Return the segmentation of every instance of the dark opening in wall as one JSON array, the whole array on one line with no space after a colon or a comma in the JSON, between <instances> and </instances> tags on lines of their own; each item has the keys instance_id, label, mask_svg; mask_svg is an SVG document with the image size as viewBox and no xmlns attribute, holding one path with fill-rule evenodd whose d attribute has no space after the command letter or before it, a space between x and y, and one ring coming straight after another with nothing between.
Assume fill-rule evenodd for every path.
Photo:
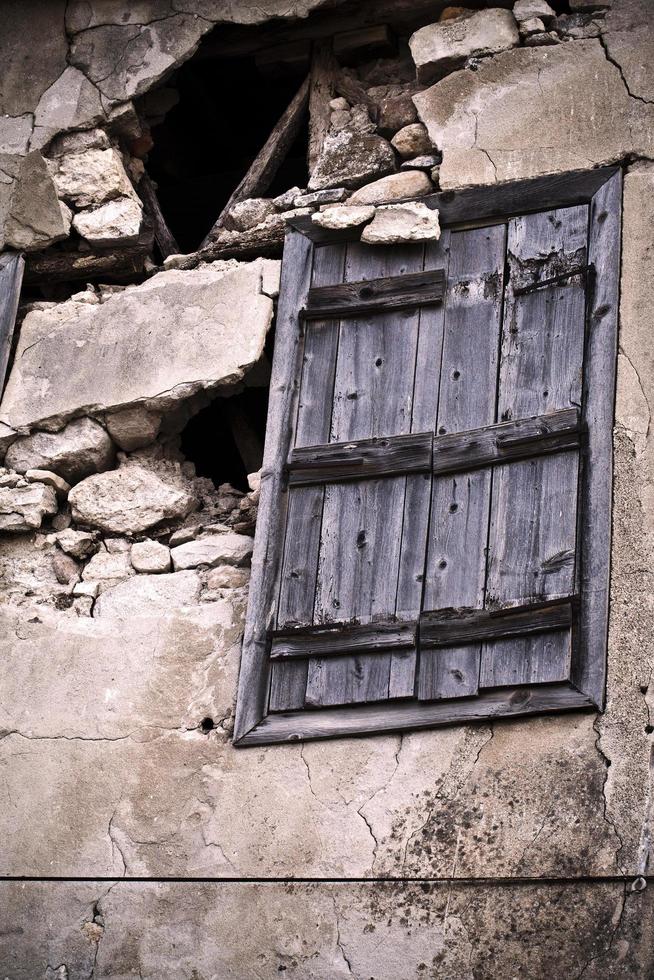
<instances>
[{"instance_id":1,"label":"dark opening in wall","mask_svg":"<svg viewBox=\"0 0 654 980\"><path fill-rule=\"evenodd\" d=\"M179 102L152 131L154 146L148 156L148 171L158 185L158 195L163 213L182 251L187 252L197 248L267 139L274 126L299 88L306 71L265 72L254 57L226 58L202 57L202 46L196 56L182 66L167 84L178 90ZM306 158L309 126L306 120L266 194L272 197L295 185L305 187L308 180Z\"/></svg>"},{"instance_id":2,"label":"dark opening in wall","mask_svg":"<svg viewBox=\"0 0 654 980\"><path fill-rule=\"evenodd\" d=\"M181 436L181 450L186 458L194 463L198 475L210 478L216 486L227 483L244 492L249 491L247 475L261 468L268 399L268 387L250 387L228 398L217 398L188 422Z\"/></svg>"}]
</instances>

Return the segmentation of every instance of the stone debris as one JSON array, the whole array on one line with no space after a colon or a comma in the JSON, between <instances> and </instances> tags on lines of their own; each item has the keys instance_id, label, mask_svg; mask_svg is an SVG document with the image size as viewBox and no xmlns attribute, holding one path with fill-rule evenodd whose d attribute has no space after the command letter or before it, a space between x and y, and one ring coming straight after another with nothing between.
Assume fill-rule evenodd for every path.
<instances>
[{"instance_id":1,"label":"stone debris","mask_svg":"<svg viewBox=\"0 0 654 980\"><path fill-rule=\"evenodd\" d=\"M80 209L96 206L117 198L128 197L136 200L136 194L126 173L119 153L114 148L102 149L91 148L78 152L65 153L52 161L53 179L60 197Z\"/></svg>"},{"instance_id":2,"label":"stone debris","mask_svg":"<svg viewBox=\"0 0 654 980\"><path fill-rule=\"evenodd\" d=\"M80 581L75 584L73 588L73 595L78 596L84 596L93 599L97 598L99 593L100 585L98 581Z\"/></svg>"},{"instance_id":3,"label":"stone debris","mask_svg":"<svg viewBox=\"0 0 654 980\"><path fill-rule=\"evenodd\" d=\"M42 249L67 237L70 229L70 212L62 208L57 196L56 188L42 155L36 150L21 158L8 156L0 169L0 246L29 251Z\"/></svg>"},{"instance_id":4,"label":"stone debris","mask_svg":"<svg viewBox=\"0 0 654 980\"><path fill-rule=\"evenodd\" d=\"M86 478L71 490L69 497L73 518L80 523L106 531L126 535L139 534L165 521L182 519L197 506L197 502L190 494L167 482L146 468L136 464L122 466L118 469Z\"/></svg>"},{"instance_id":5,"label":"stone debris","mask_svg":"<svg viewBox=\"0 0 654 980\"><path fill-rule=\"evenodd\" d=\"M56 514L58 509L55 491L50 487L42 483L35 483L29 484L25 481L25 486L5 487L0 487L0 530L13 533L29 531L40 528L44 517Z\"/></svg>"},{"instance_id":6,"label":"stone debris","mask_svg":"<svg viewBox=\"0 0 654 980\"><path fill-rule=\"evenodd\" d=\"M276 211L275 204L271 199L259 198L252 198L238 202L232 206L225 220L225 227L233 230L246 231L262 223ZM288 208L293 207L293 202L291 201Z\"/></svg>"},{"instance_id":7,"label":"stone debris","mask_svg":"<svg viewBox=\"0 0 654 980\"><path fill-rule=\"evenodd\" d=\"M83 211L74 216L72 223L76 231L91 244L105 247L118 244L128 244L137 240L139 236L143 214L141 206L134 200L125 197L114 201L110 201L96 209Z\"/></svg>"},{"instance_id":8,"label":"stone debris","mask_svg":"<svg viewBox=\"0 0 654 980\"><path fill-rule=\"evenodd\" d=\"M381 206L377 208L372 222L363 229L361 241L370 244L399 244L423 241L436 241L440 236L440 227L438 217L438 211L418 202L405 202L407 203Z\"/></svg>"},{"instance_id":9,"label":"stone debris","mask_svg":"<svg viewBox=\"0 0 654 980\"><path fill-rule=\"evenodd\" d=\"M140 542L135 543L131 546L130 559L132 566L137 572L157 574L172 571L170 548L160 542L149 540Z\"/></svg>"},{"instance_id":10,"label":"stone debris","mask_svg":"<svg viewBox=\"0 0 654 980\"><path fill-rule=\"evenodd\" d=\"M431 153L433 148L426 129L422 123L413 123L398 131L391 140L391 143L403 159L406 160L412 157Z\"/></svg>"},{"instance_id":11,"label":"stone debris","mask_svg":"<svg viewBox=\"0 0 654 980\"><path fill-rule=\"evenodd\" d=\"M552 8L546 0L517 0L513 7L513 15L518 22L528 21L534 19L540 19L547 23L556 16L556 12Z\"/></svg>"},{"instance_id":12,"label":"stone debris","mask_svg":"<svg viewBox=\"0 0 654 980\"><path fill-rule=\"evenodd\" d=\"M545 33L545 26L542 20L538 18L530 18L519 23L519 31L522 39Z\"/></svg>"},{"instance_id":13,"label":"stone debris","mask_svg":"<svg viewBox=\"0 0 654 980\"><path fill-rule=\"evenodd\" d=\"M27 315L22 324L15 361L0 406L0 419L12 427L33 427L47 419L49 428L83 412L109 412L140 405L151 411L165 411L198 393L237 384L262 354L273 311L272 299L262 291L278 289L279 261L258 258L250 263L216 262L188 271L172 270L159 273L142 283L108 295L99 305L69 301Z\"/></svg>"},{"instance_id":14,"label":"stone debris","mask_svg":"<svg viewBox=\"0 0 654 980\"><path fill-rule=\"evenodd\" d=\"M221 564L240 565L246 562L251 556L253 547L253 539L247 536L230 532L201 537L172 549L171 554L175 570L181 570L202 567L214 567Z\"/></svg>"},{"instance_id":15,"label":"stone debris","mask_svg":"<svg viewBox=\"0 0 654 980\"><path fill-rule=\"evenodd\" d=\"M104 590L98 599L94 608L94 617L109 617L129 619L150 615L159 617L174 614L181 607L196 605L199 599L202 585L198 572L188 570L174 573L157 575L139 575Z\"/></svg>"},{"instance_id":16,"label":"stone debris","mask_svg":"<svg viewBox=\"0 0 654 980\"><path fill-rule=\"evenodd\" d=\"M80 568L78 563L70 556L61 551L57 550L54 554L52 560L53 570L58 582L65 585L74 585L80 580Z\"/></svg>"},{"instance_id":17,"label":"stone debris","mask_svg":"<svg viewBox=\"0 0 654 980\"><path fill-rule=\"evenodd\" d=\"M329 229L343 229L361 226L374 218L375 208L370 205L335 205L327 208L312 215L312 222L321 227Z\"/></svg>"},{"instance_id":18,"label":"stone debris","mask_svg":"<svg viewBox=\"0 0 654 980\"><path fill-rule=\"evenodd\" d=\"M367 88L367 95L375 102L377 109L377 126L380 133L385 136L391 136L399 130L417 121L416 109L412 99L416 87L412 84L376 85Z\"/></svg>"},{"instance_id":19,"label":"stone debris","mask_svg":"<svg viewBox=\"0 0 654 980\"><path fill-rule=\"evenodd\" d=\"M89 558L98 550L99 544L97 537L97 533L77 530L69 528L59 532L52 536L60 548L65 552L75 558L83 560Z\"/></svg>"},{"instance_id":20,"label":"stone debris","mask_svg":"<svg viewBox=\"0 0 654 980\"><path fill-rule=\"evenodd\" d=\"M201 532L204 526L200 524L193 524L175 530L170 536L169 541L169 545L171 548L178 545L184 544L195 539Z\"/></svg>"},{"instance_id":21,"label":"stone debris","mask_svg":"<svg viewBox=\"0 0 654 980\"><path fill-rule=\"evenodd\" d=\"M54 489L59 499L65 499L70 489L70 485L62 478L55 473L47 470L37 469L30 469L25 472L25 479L29 482L40 482Z\"/></svg>"},{"instance_id":22,"label":"stone debris","mask_svg":"<svg viewBox=\"0 0 654 980\"><path fill-rule=\"evenodd\" d=\"M161 414L149 411L142 406L138 406L105 416L105 423L110 436L120 449L130 452L148 445L156 440L161 424Z\"/></svg>"},{"instance_id":23,"label":"stone debris","mask_svg":"<svg viewBox=\"0 0 654 980\"><path fill-rule=\"evenodd\" d=\"M418 81L423 84L435 81L464 64L467 60L497 53L516 46L519 42L519 34L515 19L510 11L496 8L477 11L471 15L423 27L414 33L408 42L416 66Z\"/></svg>"},{"instance_id":24,"label":"stone debris","mask_svg":"<svg viewBox=\"0 0 654 980\"><path fill-rule=\"evenodd\" d=\"M129 577L134 576L135 572L131 565L128 552L110 553L104 550L100 550L91 558L82 571L82 580L97 582L100 593Z\"/></svg>"},{"instance_id":25,"label":"stone debris","mask_svg":"<svg viewBox=\"0 0 654 980\"><path fill-rule=\"evenodd\" d=\"M404 161L401 165L401 170L424 170L430 173L437 167L440 162L440 156L433 154L427 154Z\"/></svg>"},{"instance_id":26,"label":"stone debris","mask_svg":"<svg viewBox=\"0 0 654 980\"><path fill-rule=\"evenodd\" d=\"M402 199L418 197L431 193L434 189L429 177L422 171L406 171L391 175L376 181L360 189L353 194L348 203L352 205L375 205Z\"/></svg>"},{"instance_id":27,"label":"stone debris","mask_svg":"<svg viewBox=\"0 0 654 980\"><path fill-rule=\"evenodd\" d=\"M327 134L322 151L309 181L309 190L314 191L332 187L356 188L369 181L393 172L396 168L394 151L388 142L382 137L372 133L358 133L345 128L339 132Z\"/></svg>"},{"instance_id":28,"label":"stone debris","mask_svg":"<svg viewBox=\"0 0 654 980\"><path fill-rule=\"evenodd\" d=\"M303 206L295 203L296 199L304 194L305 189L295 186L285 191L281 194L272 199L272 204L277 211L286 212L295 208Z\"/></svg>"},{"instance_id":29,"label":"stone debris","mask_svg":"<svg viewBox=\"0 0 654 980\"><path fill-rule=\"evenodd\" d=\"M28 470L40 469L53 471L72 485L87 476L106 470L114 464L115 454L113 443L104 428L92 419L84 418L72 422L57 432L38 432L18 439L8 449L5 459L6 465L17 472L24 473Z\"/></svg>"},{"instance_id":30,"label":"stone debris","mask_svg":"<svg viewBox=\"0 0 654 980\"><path fill-rule=\"evenodd\" d=\"M293 205L297 208L317 206L325 204L337 203L345 201L351 193L347 188L329 188L324 190L311 193L301 194L294 199Z\"/></svg>"},{"instance_id":31,"label":"stone debris","mask_svg":"<svg viewBox=\"0 0 654 980\"><path fill-rule=\"evenodd\" d=\"M230 565L221 565L214 568L208 573L206 583L209 590L232 589L245 587L249 583L250 571L246 568L237 567Z\"/></svg>"}]
</instances>

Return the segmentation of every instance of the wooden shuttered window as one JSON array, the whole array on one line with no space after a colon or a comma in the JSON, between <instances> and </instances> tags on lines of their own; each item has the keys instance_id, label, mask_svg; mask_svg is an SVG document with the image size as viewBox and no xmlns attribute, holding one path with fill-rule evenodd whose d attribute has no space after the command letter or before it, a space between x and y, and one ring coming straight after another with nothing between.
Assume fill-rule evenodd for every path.
<instances>
[{"instance_id":1,"label":"wooden shuttered window","mask_svg":"<svg viewBox=\"0 0 654 980\"><path fill-rule=\"evenodd\" d=\"M611 443L617 326L621 173L611 169L436 196L427 202L439 209L444 232L437 243L373 247L322 232L301 218L289 228L285 247L260 508L239 689L235 742L240 745L411 728L468 720L602 705L605 667L610 537Z\"/></svg>"}]
</instances>

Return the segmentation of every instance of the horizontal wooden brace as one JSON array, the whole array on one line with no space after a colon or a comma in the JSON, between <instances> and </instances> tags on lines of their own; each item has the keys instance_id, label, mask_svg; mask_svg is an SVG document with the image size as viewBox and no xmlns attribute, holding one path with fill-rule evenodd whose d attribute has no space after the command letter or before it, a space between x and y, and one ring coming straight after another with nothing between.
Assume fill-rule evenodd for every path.
<instances>
[{"instance_id":1,"label":"horizontal wooden brace","mask_svg":"<svg viewBox=\"0 0 654 980\"><path fill-rule=\"evenodd\" d=\"M272 660L329 656L347 654L384 652L395 648L415 648L417 623L413 622L384 621L367 624L331 624L305 627L287 628L273 632L270 656Z\"/></svg>"},{"instance_id":2,"label":"horizontal wooden brace","mask_svg":"<svg viewBox=\"0 0 654 980\"><path fill-rule=\"evenodd\" d=\"M580 427L577 409L567 409L550 414L439 436L428 433L417 433L297 448L291 451L287 466L289 485L306 485L368 479L432 471L435 475L468 470L578 448L580 440Z\"/></svg>"},{"instance_id":3,"label":"horizontal wooden brace","mask_svg":"<svg viewBox=\"0 0 654 980\"><path fill-rule=\"evenodd\" d=\"M304 319L323 319L339 316L352 316L442 302L445 289L445 272L441 269L431 271L379 278L313 288L309 290L306 306L302 313Z\"/></svg>"},{"instance_id":4,"label":"horizontal wooden brace","mask_svg":"<svg viewBox=\"0 0 654 980\"><path fill-rule=\"evenodd\" d=\"M434 475L468 470L490 465L495 465L526 458L578 448L580 424L577 409L567 409L548 414L435 437L433 444L433 471Z\"/></svg>"},{"instance_id":5,"label":"horizontal wooden brace","mask_svg":"<svg viewBox=\"0 0 654 980\"><path fill-rule=\"evenodd\" d=\"M558 275L548 278L542 280L538 280L523 286L515 286L513 290L514 295L518 296L530 293L543 288L562 283L566 280L579 275L585 276L594 271L593 265L577 265Z\"/></svg>"},{"instance_id":6,"label":"horizontal wooden brace","mask_svg":"<svg viewBox=\"0 0 654 980\"><path fill-rule=\"evenodd\" d=\"M288 460L288 481L290 485L311 484L366 479L384 476L397 476L415 472L430 472L433 437L431 433L417 433L307 447L293 449Z\"/></svg>"},{"instance_id":7,"label":"horizontal wooden brace","mask_svg":"<svg viewBox=\"0 0 654 980\"><path fill-rule=\"evenodd\" d=\"M525 636L553 630L569 628L572 624L572 599L566 598L538 604L531 604L497 610L475 610L445 609L422 612L420 619L419 632L421 648L445 647L480 641L489 641L511 637Z\"/></svg>"}]
</instances>

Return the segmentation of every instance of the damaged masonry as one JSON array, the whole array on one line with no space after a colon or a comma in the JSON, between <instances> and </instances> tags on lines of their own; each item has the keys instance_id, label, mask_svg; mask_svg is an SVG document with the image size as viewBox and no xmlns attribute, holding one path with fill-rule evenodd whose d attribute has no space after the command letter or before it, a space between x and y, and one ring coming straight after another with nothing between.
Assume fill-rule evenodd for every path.
<instances>
[{"instance_id":1,"label":"damaged masonry","mask_svg":"<svg viewBox=\"0 0 654 980\"><path fill-rule=\"evenodd\" d=\"M0 754L2 761L0 975L11 980L143 977L493 980L506 977L649 978L654 974L652 594L654 558L651 323L654 300L654 13L648 0L474 0L457 7L440 0L308 0L222 3L218 0L56 0L21 4L3 0L0 39Z\"/></svg>"}]
</instances>

